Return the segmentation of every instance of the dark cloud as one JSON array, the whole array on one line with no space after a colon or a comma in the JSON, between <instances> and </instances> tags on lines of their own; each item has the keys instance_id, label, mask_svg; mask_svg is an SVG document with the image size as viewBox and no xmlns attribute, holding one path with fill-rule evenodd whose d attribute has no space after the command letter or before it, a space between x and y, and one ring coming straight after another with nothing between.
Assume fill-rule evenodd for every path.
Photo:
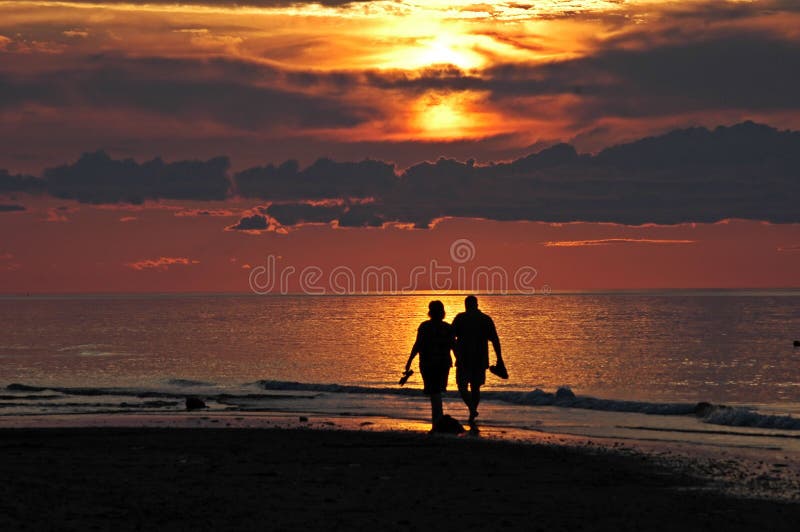
<instances>
[{"instance_id":1,"label":"dark cloud","mask_svg":"<svg viewBox=\"0 0 800 532\"><path fill-rule=\"evenodd\" d=\"M106 110L133 109L167 117L176 117L192 121L205 119L247 130L272 130L278 127L353 127L377 115L377 111L364 105L349 104L341 99L317 94L307 94L295 87L282 87L283 73L271 67L224 59L200 60L152 58L131 58L115 55L95 55L65 69L49 69L24 78L4 76L0 71L0 108L14 108L28 103L60 108L79 107Z\"/></svg>"},{"instance_id":2,"label":"dark cloud","mask_svg":"<svg viewBox=\"0 0 800 532\"><path fill-rule=\"evenodd\" d=\"M442 200L444 204L452 203L445 213L507 220L522 219L561 222L575 220L634 224L649 223L711 222L726 218L745 218L784 222L800 221L800 212L792 200L800 190L800 133L783 132L750 122L727 128L718 128L712 131L701 128L682 130L605 150L594 157L578 156L563 147L555 147L540 154L553 154L547 168L520 168L520 159L510 164L476 168L459 188L485 191L482 196L473 195L475 202Z\"/></svg>"},{"instance_id":3,"label":"dark cloud","mask_svg":"<svg viewBox=\"0 0 800 532\"><path fill-rule=\"evenodd\" d=\"M420 72L378 71L365 73L362 82L383 90L396 90L417 94L433 91L483 91L496 106L514 106L517 112L530 112L518 99L527 97L578 96L564 109L567 115L579 123L610 116L633 118L659 116L696 111L739 109L751 111L800 108L800 43L759 32L717 31L699 38L693 35L678 39L663 39L670 44L651 43L652 34L627 34L593 54L576 59L540 64L501 64L476 72L464 72L452 66L430 68Z\"/></svg>"},{"instance_id":4,"label":"dark cloud","mask_svg":"<svg viewBox=\"0 0 800 532\"><path fill-rule=\"evenodd\" d=\"M785 13L800 12L800 5L794 0L757 0L750 2L720 2L713 0L708 0L704 2L678 3L667 4L667 10L661 15L668 19L677 21L696 20L701 22L705 25L715 22L731 20L737 20L766 15L774 14L780 12Z\"/></svg>"},{"instance_id":5,"label":"dark cloud","mask_svg":"<svg viewBox=\"0 0 800 532\"><path fill-rule=\"evenodd\" d=\"M338 222L341 227L380 227L386 222L395 220L388 219L385 215L381 213L379 209L371 205L355 205L348 209L338 218Z\"/></svg>"},{"instance_id":6,"label":"dark cloud","mask_svg":"<svg viewBox=\"0 0 800 532\"><path fill-rule=\"evenodd\" d=\"M230 184L227 175L229 161L227 157L219 157L205 161L185 161L166 163L159 158L140 164L131 159L115 160L102 151L84 154L77 162L45 170L48 193L56 197L73 199L88 203L140 203L149 199L173 199L222 200L227 197Z\"/></svg>"},{"instance_id":7,"label":"dark cloud","mask_svg":"<svg viewBox=\"0 0 800 532\"><path fill-rule=\"evenodd\" d=\"M305 203L280 203L271 205L265 209L265 213L283 226L291 226L306 223L324 223L337 222L340 227L381 227L387 220L372 204L352 203L344 203L337 205L317 205Z\"/></svg>"},{"instance_id":8,"label":"dark cloud","mask_svg":"<svg viewBox=\"0 0 800 532\"><path fill-rule=\"evenodd\" d=\"M394 165L380 161L366 160L357 163L349 162L336 162L324 157L301 171L296 161L288 161L278 166L271 165L253 168L237 173L235 179L238 193L245 197L254 197L275 200L313 199L381 196L391 190L397 180Z\"/></svg>"},{"instance_id":9,"label":"dark cloud","mask_svg":"<svg viewBox=\"0 0 800 532\"><path fill-rule=\"evenodd\" d=\"M779 131L770 127L747 122L731 127L720 127L712 131L702 128L691 128L610 148L594 156L578 154L570 145L560 144L509 163L484 165L447 159L413 165L398 177L391 188L365 204L321 207L304 204L271 205L267 212L281 224L290 225L305 222L338 222L340 226L378 226L388 222L410 223L417 227L427 227L439 217L458 217L555 222L583 221L634 224L654 223L713 222L728 218L758 219L779 223L800 223L796 199L800 194L800 133ZM295 169L282 177L292 184L299 172ZM345 185L339 197L354 192ZM334 198L334 190L328 188L327 194Z\"/></svg>"},{"instance_id":10,"label":"dark cloud","mask_svg":"<svg viewBox=\"0 0 800 532\"><path fill-rule=\"evenodd\" d=\"M633 142L607 148L594 157L595 162L627 170L643 169L676 171L683 168L710 167L764 166L765 171L781 171L790 172L800 167L800 132L786 132L764 125L748 121L731 127L719 127L713 130L700 127L677 130L660 136L650 137Z\"/></svg>"},{"instance_id":11,"label":"dark cloud","mask_svg":"<svg viewBox=\"0 0 800 532\"><path fill-rule=\"evenodd\" d=\"M444 159L416 164L397 174L394 165L380 161L340 162L322 159L303 169L295 162L251 168L235 175L235 188L230 185L227 158L166 163L159 159L140 164L132 160L114 160L103 152L87 154L75 163L45 171L46 190L53 196L94 203L141 202L147 199L222 200L237 195L271 202L227 229L245 231L261 231L307 223L335 223L343 227L379 226L394 222L428 228L439 217L457 217L554 222L582 221L633 224L655 223L712 222L728 218L756 219L779 223L800 223L800 210L795 203L800 195L800 132L782 131L749 121L730 127L684 129L605 149L596 155L580 154L569 144L558 144L507 163L476 164L474 160ZM6 187L18 190L31 178L4 175Z\"/></svg>"},{"instance_id":12,"label":"dark cloud","mask_svg":"<svg viewBox=\"0 0 800 532\"><path fill-rule=\"evenodd\" d=\"M265 216L258 214L244 217L240 219L238 223L237 223L226 228L229 230L242 231L263 231L268 229L269 225L267 218Z\"/></svg>"},{"instance_id":13,"label":"dark cloud","mask_svg":"<svg viewBox=\"0 0 800 532\"><path fill-rule=\"evenodd\" d=\"M0 213L13 212L19 212L27 210L24 206L16 204L0 204Z\"/></svg>"},{"instance_id":14,"label":"dark cloud","mask_svg":"<svg viewBox=\"0 0 800 532\"><path fill-rule=\"evenodd\" d=\"M12 175L6 170L0 168L0 193L27 192L38 192L43 190L45 186L45 181L28 175Z\"/></svg>"},{"instance_id":15,"label":"dark cloud","mask_svg":"<svg viewBox=\"0 0 800 532\"><path fill-rule=\"evenodd\" d=\"M343 205L334 205L330 206L322 205L316 205L305 203L285 203L281 204L272 204L264 210L268 215L283 225L290 226L305 223L326 223L340 218L346 211L347 207Z\"/></svg>"},{"instance_id":16,"label":"dark cloud","mask_svg":"<svg viewBox=\"0 0 800 532\"><path fill-rule=\"evenodd\" d=\"M453 206L463 215L502 219L530 219L558 222L578 220L635 224L648 223L710 222L726 218L745 218L784 222L800 221L800 212L792 200L800 190L800 133L783 132L749 122L728 128L721 127L711 131L701 128L682 130L605 150L593 157L577 156L564 147L555 147L540 154L552 154L547 168L519 168L519 161L506 165L478 168L468 181L470 187L485 190L481 200L471 204L461 200Z\"/></svg>"},{"instance_id":17,"label":"dark cloud","mask_svg":"<svg viewBox=\"0 0 800 532\"><path fill-rule=\"evenodd\" d=\"M728 218L746 218L782 223L800 222L800 212L794 200L800 196L800 133L779 131L770 127L747 122L730 127L685 129L604 150L596 155L579 155L571 145L560 144L508 163L484 165L448 159L416 164L394 179L385 175L388 186L378 194L371 190L374 201L349 205L315 205L299 202L270 205L265 212L279 223L288 226L306 222L337 222L342 227L379 226L387 222L410 223L417 227L427 227L439 217L459 217L556 222L582 221L633 224L655 223L712 222ZM297 181L302 172L293 162L271 170L273 182L286 181L272 197L287 197L286 186L296 197L315 189ZM326 188L324 197L356 195L347 176L356 166L327 162L326 185L342 185L337 196L335 188ZM261 197L270 197L268 186Z\"/></svg>"},{"instance_id":18,"label":"dark cloud","mask_svg":"<svg viewBox=\"0 0 800 532\"><path fill-rule=\"evenodd\" d=\"M639 50L610 50L588 58L566 63L552 70L550 79L560 79L580 88L586 100L576 106L585 119L611 115L630 117L643 117L712 109L745 109L750 111L800 108L800 101L796 96L800 90L800 43L758 33L741 33L698 42L688 42ZM606 83L596 83L597 79L608 79Z\"/></svg>"}]
</instances>

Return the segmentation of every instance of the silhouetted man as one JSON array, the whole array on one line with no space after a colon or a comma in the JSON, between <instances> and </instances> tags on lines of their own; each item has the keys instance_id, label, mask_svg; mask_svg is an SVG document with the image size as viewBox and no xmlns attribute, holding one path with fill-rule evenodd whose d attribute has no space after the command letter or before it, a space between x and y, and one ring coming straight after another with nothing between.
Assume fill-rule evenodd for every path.
<instances>
[{"instance_id":1,"label":"silhouetted man","mask_svg":"<svg viewBox=\"0 0 800 532\"><path fill-rule=\"evenodd\" d=\"M478 407L480 400L480 388L485 382L486 371L489 367L488 341L492 343L499 368L504 368L500 343L493 320L478 309L478 302L476 296L470 295L465 298L465 312L458 314L453 321L452 327L455 336L456 376L459 391L463 400L469 409L469 421L472 426L478 414Z\"/></svg>"}]
</instances>

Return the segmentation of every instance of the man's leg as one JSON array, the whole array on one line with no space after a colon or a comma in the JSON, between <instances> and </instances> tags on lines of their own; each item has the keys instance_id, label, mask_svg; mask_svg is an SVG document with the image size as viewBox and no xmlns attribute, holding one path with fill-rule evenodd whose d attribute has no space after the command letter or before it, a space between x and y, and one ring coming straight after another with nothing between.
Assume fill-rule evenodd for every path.
<instances>
[{"instance_id":1,"label":"man's leg","mask_svg":"<svg viewBox=\"0 0 800 532\"><path fill-rule=\"evenodd\" d=\"M472 393L469 389L469 385L468 381L463 383L459 383L458 389L462 399L465 404L468 408L471 414L473 409L472 405L473 401Z\"/></svg>"},{"instance_id":2,"label":"man's leg","mask_svg":"<svg viewBox=\"0 0 800 532\"><path fill-rule=\"evenodd\" d=\"M460 395L463 401L470 411L471 413L472 407L472 395L469 389L469 381L467 377L467 373L461 368L457 368L456 377L458 389Z\"/></svg>"},{"instance_id":3,"label":"man's leg","mask_svg":"<svg viewBox=\"0 0 800 532\"><path fill-rule=\"evenodd\" d=\"M480 400L480 384L473 383L471 386L471 393L472 403L470 407L470 420L473 421L478 415L478 408Z\"/></svg>"},{"instance_id":4,"label":"man's leg","mask_svg":"<svg viewBox=\"0 0 800 532\"><path fill-rule=\"evenodd\" d=\"M432 394L431 393L430 397L432 416L432 423L435 424L439 418L443 415L442 397L440 393Z\"/></svg>"}]
</instances>

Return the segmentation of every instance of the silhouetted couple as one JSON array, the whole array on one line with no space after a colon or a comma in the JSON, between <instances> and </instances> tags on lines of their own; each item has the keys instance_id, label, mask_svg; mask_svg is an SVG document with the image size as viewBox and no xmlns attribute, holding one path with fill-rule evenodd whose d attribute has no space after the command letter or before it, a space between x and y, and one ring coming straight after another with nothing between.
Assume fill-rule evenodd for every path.
<instances>
[{"instance_id":1,"label":"silhouetted couple","mask_svg":"<svg viewBox=\"0 0 800 532\"><path fill-rule=\"evenodd\" d=\"M432 422L434 427L443 414L442 401L442 393L446 390L449 373L452 366L451 349L454 353L456 360L456 379L459 392L469 411L469 424L474 427L480 400L480 388L485 383L486 371L489 367L489 357L488 342L492 343L497 359L497 370L501 376L507 375L502 357L500 344L494 323L490 317L479 310L477 298L471 295L465 298L465 311L457 315L451 325L444 321L445 309L441 301L430 301L428 314L430 319L419 325L416 340L406 364L407 374L415 355L420 354L419 366L424 384L424 393L430 397L432 414Z\"/></svg>"}]
</instances>

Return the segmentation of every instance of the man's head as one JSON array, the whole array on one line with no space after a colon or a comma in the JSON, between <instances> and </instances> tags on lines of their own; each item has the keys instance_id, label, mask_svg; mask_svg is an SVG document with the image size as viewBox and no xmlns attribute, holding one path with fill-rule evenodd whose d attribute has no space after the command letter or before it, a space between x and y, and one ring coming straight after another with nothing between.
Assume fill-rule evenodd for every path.
<instances>
[{"instance_id":1,"label":"man's head","mask_svg":"<svg viewBox=\"0 0 800 532\"><path fill-rule=\"evenodd\" d=\"M438 300L434 300L429 303L429 309L428 314L431 319L435 321L440 321L444 319L445 315L445 311L444 306L442 302Z\"/></svg>"},{"instance_id":2,"label":"man's head","mask_svg":"<svg viewBox=\"0 0 800 532\"><path fill-rule=\"evenodd\" d=\"M478 302L477 298L473 295L470 295L465 298L465 309L468 311L478 310Z\"/></svg>"}]
</instances>

